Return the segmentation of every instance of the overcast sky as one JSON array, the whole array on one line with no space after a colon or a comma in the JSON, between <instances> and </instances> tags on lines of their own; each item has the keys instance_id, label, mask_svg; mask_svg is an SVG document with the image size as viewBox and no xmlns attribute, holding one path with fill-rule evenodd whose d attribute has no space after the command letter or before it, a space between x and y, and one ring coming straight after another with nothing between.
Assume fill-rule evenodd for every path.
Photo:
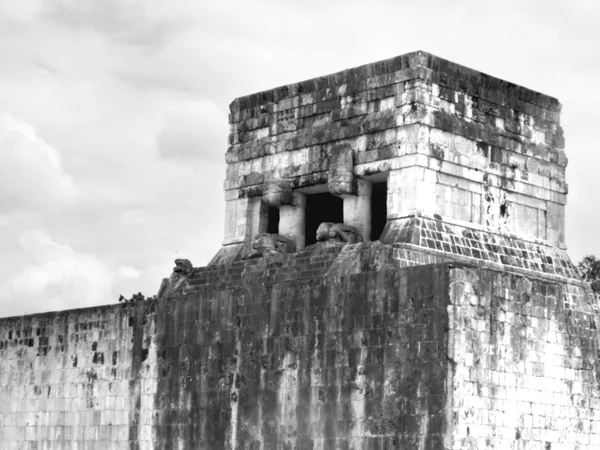
<instances>
[{"instance_id":1,"label":"overcast sky","mask_svg":"<svg viewBox=\"0 0 600 450\"><path fill-rule=\"evenodd\" d=\"M595 85L600 78L600 2L594 1L388 1L323 1L73 0L5 0L0 6L0 317L110 303L136 292L155 295L162 278L170 274L175 257L189 258L195 266L205 265L219 248L223 235L223 197L228 105L236 97L420 49L559 98L563 105L562 124L565 131L570 191L567 213L567 245L575 263L588 253L600 255L598 206L600 94Z\"/></svg>"}]
</instances>

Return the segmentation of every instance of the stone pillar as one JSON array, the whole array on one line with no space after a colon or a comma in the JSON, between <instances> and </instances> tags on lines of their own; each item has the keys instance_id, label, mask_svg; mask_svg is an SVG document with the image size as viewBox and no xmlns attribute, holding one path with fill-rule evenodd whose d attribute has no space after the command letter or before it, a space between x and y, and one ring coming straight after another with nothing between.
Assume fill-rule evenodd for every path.
<instances>
[{"instance_id":1,"label":"stone pillar","mask_svg":"<svg viewBox=\"0 0 600 450\"><path fill-rule=\"evenodd\" d=\"M295 207L295 196L287 179L282 180L274 180L265 184L263 191L262 202L262 207L260 217L260 225L259 229L262 234L267 231L269 217L268 212L269 208L276 208L280 209L279 230L278 234L285 234L282 230L289 231L285 227L286 225L282 228L283 215L295 215L291 212Z\"/></svg>"},{"instance_id":2,"label":"stone pillar","mask_svg":"<svg viewBox=\"0 0 600 450\"><path fill-rule=\"evenodd\" d=\"M251 248L254 237L258 234L264 232L263 230L267 225L265 218L267 215L265 211L267 209L259 197L251 197L248 201L248 214L249 218L248 222L245 242L246 246L246 251L251 251Z\"/></svg>"},{"instance_id":3,"label":"stone pillar","mask_svg":"<svg viewBox=\"0 0 600 450\"><path fill-rule=\"evenodd\" d=\"M357 182L357 191L358 195L342 195L343 201L343 207L344 223L352 226L358 229L362 235L364 241L369 241L371 236L371 205L372 183L368 181L359 179Z\"/></svg>"},{"instance_id":4,"label":"stone pillar","mask_svg":"<svg viewBox=\"0 0 600 450\"><path fill-rule=\"evenodd\" d=\"M243 243L247 237L246 235L248 222L249 198L232 199L226 203L225 229L223 245L229 245L239 243Z\"/></svg>"},{"instance_id":5,"label":"stone pillar","mask_svg":"<svg viewBox=\"0 0 600 450\"><path fill-rule=\"evenodd\" d=\"M295 242L297 252L305 248L305 210L306 198L304 194L297 192L293 192L293 199L294 197L293 205L282 205L280 209L279 234L292 238Z\"/></svg>"},{"instance_id":6,"label":"stone pillar","mask_svg":"<svg viewBox=\"0 0 600 450\"><path fill-rule=\"evenodd\" d=\"M328 189L331 194L338 196L342 196L348 194L355 194L354 172L353 155L352 148L346 145L342 145L330 149L329 160Z\"/></svg>"}]
</instances>

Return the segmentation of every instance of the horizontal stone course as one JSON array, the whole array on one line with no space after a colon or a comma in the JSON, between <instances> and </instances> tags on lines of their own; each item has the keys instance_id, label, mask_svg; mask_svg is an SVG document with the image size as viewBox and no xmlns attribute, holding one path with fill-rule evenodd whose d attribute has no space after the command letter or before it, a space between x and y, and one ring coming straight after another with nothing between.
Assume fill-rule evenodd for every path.
<instances>
[{"instance_id":1,"label":"horizontal stone course","mask_svg":"<svg viewBox=\"0 0 600 450\"><path fill-rule=\"evenodd\" d=\"M469 106L469 115L465 111L465 98L461 97L456 102L450 101L441 104L438 96L429 86L426 90L402 88L403 93L378 101L365 102L364 95L352 97L351 105L346 104L343 97L326 101L321 108L307 112L300 107L288 113L286 119L279 113L261 119L262 128L256 128L252 126L259 123L254 119L248 124L239 125L231 123L231 146L227 153L228 161L248 159L244 152L254 147L272 147L282 151L346 139L395 127L402 124L421 123L452 132L493 145L505 146L518 144L545 145L554 151L565 146L558 120L551 121L509 108L504 113L478 105L477 98Z\"/></svg>"},{"instance_id":2,"label":"horizontal stone course","mask_svg":"<svg viewBox=\"0 0 600 450\"><path fill-rule=\"evenodd\" d=\"M554 275L578 284L579 276L573 264L565 251L544 244L524 240L520 237L503 234L496 234L459 225L447 223L442 220L423 217L409 217L389 222L387 227L382 237L382 241L398 244L405 243L426 249L436 250L450 259L458 257L463 261L470 259L481 260L482 264L491 263L500 264L508 271L519 269L524 269L540 275Z\"/></svg>"},{"instance_id":3,"label":"horizontal stone course","mask_svg":"<svg viewBox=\"0 0 600 450\"><path fill-rule=\"evenodd\" d=\"M404 249L397 246L385 245L378 242L370 244L364 243L348 245L331 245L315 244L304 251L291 254L281 254L263 258L259 258L219 265L212 265L195 269L189 277L189 292L218 289L230 289L241 283L259 282L272 284L287 281L298 281L326 275L331 276L339 273L340 275L348 273L349 258L355 261L354 271L358 271L366 264L374 264L371 260L376 257L376 264L392 264L398 268L442 262L446 259L425 254L416 250Z\"/></svg>"},{"instance_id":4,"label":"horizontal stone course","mask_svg":"<svg viewBox=\"0 0 600 450\"><path fill-rule=\"evenodd\" d=\"M557 99L491 76L443 59L422 51L416 52L342 71L326 76L288 85L239 98L233 101L229 108L234 113L245 109L258 108L268 103L276 103L283 99L297 94L310 93L334 88L340 85L358 83L366 79L366 87L370 88L390 84L390 80L396 80L395 75L389 76L395 72L412 70L417 73L423 69L429 69L438 75L435 81L442 85L455 89L459 88L473 94L480 92L478 86L485 93L487 98L495 99L497 104L503 101L519 101L532 104L551 111L560 111L560 104ZM356 88L362 87L359 83Z\"/></svg>"}]
</instances>

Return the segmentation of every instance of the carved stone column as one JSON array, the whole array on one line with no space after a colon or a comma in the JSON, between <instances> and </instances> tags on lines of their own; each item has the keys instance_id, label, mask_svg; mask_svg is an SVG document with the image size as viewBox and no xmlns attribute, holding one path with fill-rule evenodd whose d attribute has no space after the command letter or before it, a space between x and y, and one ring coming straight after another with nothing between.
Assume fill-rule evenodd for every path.
<instances>
[{"instance_id":1,"label":"carved stone column","mask_svg":"<svg viewBox=\"0 0 600 450\"><path fill-rule=\"evenodd\" d=\"M281 206L280 211L279 234L292 238L294 240L296 251L304 249L305 245L305 210L306 198L304 194L297 192L293 192L293 204Z\"/></svg>"},{"instance_id":2,"label":"carved stone column","mask_svg":"<svg viewBox=\"0 0 600 450\"><path fill-rule=\"evenodd\" d=\"M368 181L359 179L357 182L357 195L342 195L343 201L343 209L344 223L355 227L361 234L364 241L369 241L371 236L371 205L372 183Z\"/></svg>"},{"instance_id":3,"label":"carved stone column","mask_svg":"<svg viewBox=\"0 0 600 450\"><path fill-rule=\"evenodd\" d=\"M263 195L261 199L261 208L260 225L258 228L260 233L266 233L269 226L269 209L275 208L279 210L279 220L278 233L282 233L281 222L282 208L286 206L294 206L294 194L290 185L289 181L284 179L285 180L275 180L265 184L263 191Z\"/></svg>"},{"instance_id":4,"label":"carved stone column","mask_svg":"<svg viewBox=\"0 0 600 450\"><path fill-rule=\"evenodd\" d=\"M328 188L330 193L337 196L341 196L347 194L355 194L355 180L352 148L347 145L341 145L331 149L329 156Z\"/></svg>"}]
</instances>

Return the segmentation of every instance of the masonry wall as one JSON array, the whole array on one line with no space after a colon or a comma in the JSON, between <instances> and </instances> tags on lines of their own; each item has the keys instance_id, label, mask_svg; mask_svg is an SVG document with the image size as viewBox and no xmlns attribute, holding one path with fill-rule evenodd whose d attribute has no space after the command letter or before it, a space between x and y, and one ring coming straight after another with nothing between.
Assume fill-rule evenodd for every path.
<instances>
[{"instance_id":1,"label":"masonry wall","mask_svg":"<svg viewBox=\"0 0 600 450\"><path fill-rule=\"evenodd\" d=\"M212 267L197 274L196 292L184 297L0 320L0 449L76 449L266 448L277 449L391 448L400 447L439 449L446 431L446 346L448 284L445 266L400 267L433 258L424 254L411 259L409 251L380 246L358 246L358 251L343 251L339 245L315 252L242 262L216 270ZM221 281L206 283L212 276Z\"/></svg>"},{"instance_id":2,"label":"masonry wall","mask_svg":"<svg viewBox=\"0 0 600 450\"><path fill-rule=\"evenodd\" d=\"M148 359L153 325L151 304L140 303L136 305L112 305L103 307L4 319L0 320L0 449L39 449L52 448L95 449L126 448L131 439L149 439L152 421L152 403L156 392L152 366Z\"/></svg>"},{"instance_id":3,"label":"masonry wall","mask_svg":"<svg viewBox=\"0 0 600 450\"><path fill-rule=\"evenodd\" d=\"M453 374L452 389L454 393L452 404L453 418L452 449L481 449L590 450L600 448L600 417L599 302L588 289L500 272L467 268L453 268L450 275L449 337L448 354Z\"/></svg>"},{"instance_id":4,"label":"masonry wall","mask_svg":"<svg viewBox=\"0 0 600 450\"><path fill-rule=\"evenodd\" d=\"M443 258L376 243L351 246L321 246L309 251L199 269L192 276L193 293L182 297L0 320L0 449L182 449L186 448L229 449L460 449L471 448L546 449L598 448L599 430L598 306L583 288L467 266L433 263Z\"/></svg>"}]
</instances>

